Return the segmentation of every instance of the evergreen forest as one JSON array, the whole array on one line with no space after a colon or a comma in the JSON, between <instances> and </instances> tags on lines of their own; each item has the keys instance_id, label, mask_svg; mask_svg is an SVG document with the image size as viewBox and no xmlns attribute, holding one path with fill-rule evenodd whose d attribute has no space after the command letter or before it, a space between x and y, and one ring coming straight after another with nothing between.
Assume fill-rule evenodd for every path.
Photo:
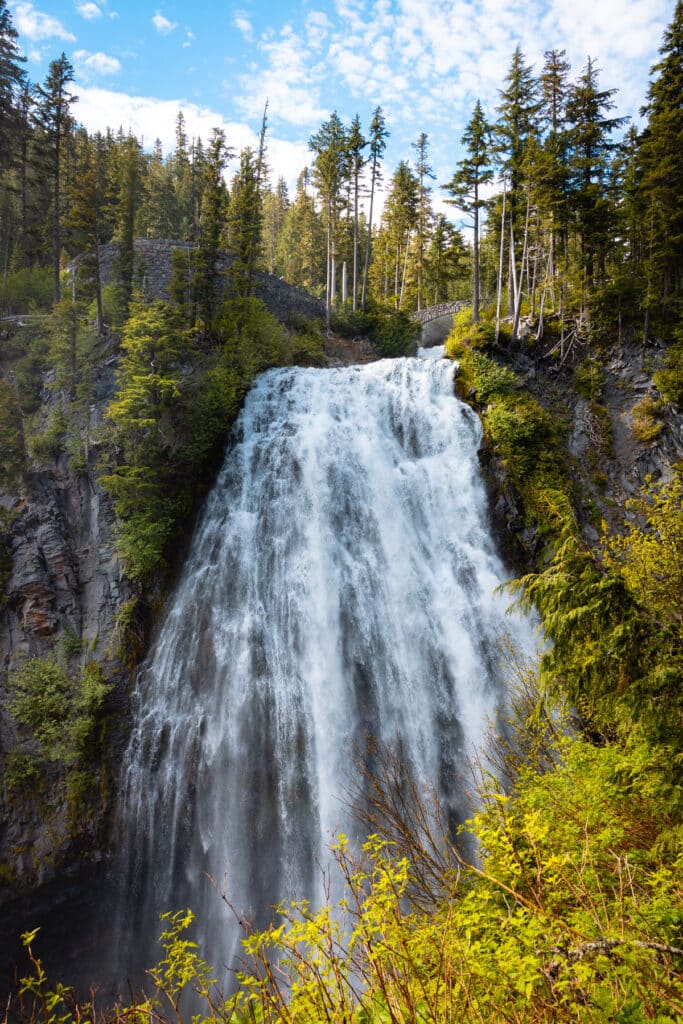
<instances>
[{"instance_id":1,"label":"evergreen forest","mask_svg":"<svg viewBox=\"0 0 683 1024\"><path fill-rule=\"evenodd\" d=\"M471 796L471 814L454 829L434 804L406 785L399 756L377 758L376 772L356 784L367 798L365 846L360 850L340 834L332 852L345 891L337 906L311 907L294 892L265 931L243 921L243 967L235 993L221 992L194 939L192 910L169 906L145 993L123 993L115 1006L85 997L43 970L40 932L24 933L28 966L3 1010L5 1024L244 1021L284 1024L417 1024L421 1022L660 1022L683 1021L683 700L683 478L679 449L662 446L679 429L683 390L683 0L676 0L641 109L631 119L615 116L615 91L592 58L572 69L563 49L551 49L538 69L516 48L492 110L476 101L467 124L456 127L463 153L448 182L436 180L424 131L393 170L383 160L391 127L380 105L367 126L334 110L309 139L310 165L301 169L293 196L269 166L267 106L257 146L236 152L219 127L206 139L190 138L180 110L171 153L120 129L91 134L79 122L72 67L64 54L53 59L44 83L29 82L7 0L0 0L0 599L7 610L18 517L46 477L95 480L113 509L115 546L127 580L115 631L102 654L65 629L48 642L3 652L0 705L9 725L0 736L2 806L17 814L38 798L64 805L80 857L105 833L120 709L112 695L128 687L177 570L192 523L220 467L228 434L255 376L274 366L327 367L330 339L367 342L375 358L413 355L419 335L416 313L441 304L458 303L445 354L457 362L456 391L480 416L490 477L517 511L509 546L519 577L506 587L510 600L538 617L546 642L534 664L512 649L500 652L510 699L491 728L491 751L462 783ZM653 387L633 404L631 444L650 455L655 470L625 497L612 488L615 453L605 374L617 348L649 369ZM263 297L268 274L315 298L319 315L278 318ZM581 401L593 446L584 462L569 451L568 409ZM162 289L142 239L170 253ZM0 882L13 885L13 865L0 860ZM434 210L437 196L453 208L452 220Z\"/></svg>"}]
</instances>

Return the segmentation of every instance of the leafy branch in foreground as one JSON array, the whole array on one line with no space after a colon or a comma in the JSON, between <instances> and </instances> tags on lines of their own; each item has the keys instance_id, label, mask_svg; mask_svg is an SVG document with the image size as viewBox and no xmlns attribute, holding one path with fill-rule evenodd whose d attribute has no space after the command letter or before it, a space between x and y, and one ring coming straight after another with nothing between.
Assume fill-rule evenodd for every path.
<instances>
[{"instance_id":1,"label":"leafy branch in foreground","mask_svg":"<svg viewBox=\"0 0 683 1024\"><path fill-rule=\"evenodd\" d=\"M671 780L671 750L635 737L625 745L594 746L563 731L563 711L550 705L542 693L526 690L517 705L537 720L534 728L540 756L515 761L516 786L505 794L489 773L482 774L478 810L461 828L441 871L428 886L421 885L419 858L440 844L440 835L407 849L380 832L370 836L359 851L342 835L332 849L344 890L340 899L316 909L303 900L278 906L271 927L255 932L238 913L245 934L238 990L226 999L187 931L194 918L189 910L165 916L162 961L149 972L151 994L95 1015L91 1006L73 1006L57 1021L43 997L47 984L43 975L22 989L35 1000L21 1004L21 1024L59 1024L98 1019L103 1024L129 1022L250 1021L261 1024L357 1024L452 1020L470 1024L500 1021L517 1024L614 1022L673 1024L683 1012L683 885L683 828L676 810L676 786ZM510 723L522 741L529 717ZM68 1003L63 986L50 991ZM477 847L477 856L467 855L468 845Z\"/></svg>"}]
</instances>

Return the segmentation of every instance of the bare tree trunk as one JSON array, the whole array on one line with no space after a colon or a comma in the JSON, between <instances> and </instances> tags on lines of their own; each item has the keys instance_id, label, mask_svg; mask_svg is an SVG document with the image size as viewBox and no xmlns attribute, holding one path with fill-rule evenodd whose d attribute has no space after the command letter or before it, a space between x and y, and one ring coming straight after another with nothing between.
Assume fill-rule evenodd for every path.
<instances>
[{"instance_id":1,"label":"bare tree trunk","mask_svg":"<svg viewBox=\"0 0 683 1024\"><path fill-rule=\"evenodd\" d=\"M510 219L510 241L509 264L509 282L508 305L508 314L513 318L517 303L517 286L516 263L514 241L514 236L512 219Z\"/></svg>"},{"instance_id":2,"label":"bare tree trunk","mask_svg":"<svg viewBox=\"0 0 683 1024\"><path fill-rule=\"evenodd\" d=\"M361 308L364 313L366 309L366 297L371 246L372 226L374 195L376 180L376 175L377 159L373 158L371 177L371 182L369 212L368 219L365 258L363 276L361 299Z\"/></svg>"},{"instance_id":3,"label":"bare tree trunk","mask_svg":"<svg viewBox=\"0 0 683 1024\"><path fill-rule=\"evenodd\" d=\"M520 271L520 277L515 289L515 309L512 333L512 339L513 345L517 341L522 299L522 287L525 263L527 256L529 219L530 205L528 197L527 203L523 244L523 248Z\"/></svg>"},{"instance_id":4,"label":"bare tree trunk","mask_svg":"<svg viewBox=\"0 0 683 1024\"><path fill-rule=\"evenodd\" d=\"M505 211L506 199L506 180L503 178L503 192L501 222L500 239L499 264L498 270L497 293L496 317L495 344L499 342L501 315L502 289L503 272Z\"/></svg>"},{"instance_id":5,"label":"bare tree trunk","mask_svg":"<svg viewBox=\"0 0 683 1024\"><path fill-rule=\"evenodd\" d=\"M358 171L355 178L354 212L353 235L353 259L352 282L352 308L354 312L357 310L357 290L358 268L358 214L359 190Z\"/></svg>"},{"instance_id":6,"label":"bare tree trunk","mask_svg":"<svg viewBox=\"0 0 683 1024\"><path fill-rule=\"evenodd\" d=\"M394 274L394 300L395 308L399 309L399 276L400 254L400 245L397 241Z\"/></svg>"},{"instance_id":7,"label":"bare tree trunk","mask_svg":"<svg viewBox=\"0 0 683 1024\"><path fill-rule=\"evenodd\" d=\"M2 276L2 284L0 290L0 309L4 303L5 298L7 281L10 248L11 220L10 210L8 206L6 221L5 249L4 250Z\"/></svg>"},{"instance_id":8,"label":"bare tree trunk","mask_svg":"<svg viewBox=\"0 0 683 1024\"><path fill-rule=\"evenodd\" d=\"M331 234L331 217L330 204L328 201L327 231L326 234L326 327L328 335L330 330L332 292L331 294L332 278Z\"/></svg>"},{"instance_id":9,"label":"bare tree trunk","mask_svg":"<svg viewBox=\"0 0 683 1024\"><path fill-rule=\"evenodd\" d=\"M478 195L478 185L475 180L474 191L473 232L473 308L472 319L474 324L479 323L479 292L480 288L479 279L479 218Z\"/></svg>"},{"instance_id":10,"label":"bare tree trunk","mask_svg":"<svg viewBox=\"0 0 683 1024\"><path fill-rule=\"evenodd\" d=\"M537 343L543 337L544 319L544 308L546 296L548 289L548 277L552 263L552 255L549 255L546 270L546 275L541 292L539 315L539 320L535 339Z\"/></svg>"},{"instance_id":11,"label":"bare tree trunk","mask_svg":"<svg viewBox=\"0 0 683 1024\"><path fill-rule=\"evenodd\" d=\"M406 240L401 282L400 295L398 305L399 310L402 307L404 295L407 270L407 266L410 241L410 233Z\"/></svg>"}]
</instances>

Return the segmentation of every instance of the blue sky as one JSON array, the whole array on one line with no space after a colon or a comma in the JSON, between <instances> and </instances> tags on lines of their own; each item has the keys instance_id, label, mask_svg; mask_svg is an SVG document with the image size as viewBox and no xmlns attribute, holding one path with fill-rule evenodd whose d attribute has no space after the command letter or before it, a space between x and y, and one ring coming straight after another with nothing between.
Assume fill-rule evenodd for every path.
<instances>
[{"instance_id":1,"label":"blue sky","mask_svg":"<svg viewBox=\"0 0 683 1024\"><path fill-rule=\"evenodd\" d=\"M309 158L307 140L334 108L347 123L357 111L366 127L376 104L382 104L391 134L386 156L388 174L402 158L412 159L411 144L423 130L429 135L431 158L439 184L449 179L461 154L459 140L477 97L492 117L512 52L519 42L529 62L541 68L544 49L564 48L576 74L589 56L597 60L603 88L618 87L618 112L637 117L664 30L673 13L673 0L301 0L293 5L282 0L196 1L191 5L174 0L35 0L8 0L32 81L43 80L50 60L64 51L76 69L77 118L91 130L130 125L149 147L158 136L167 150L172 146L176 113L183 108L189 133L207 139L214 125L222 125L234 148L256 143L264 101L269 100L269 162L275 174L281 173L291 185Z\"/></svg>"}]
</instances>

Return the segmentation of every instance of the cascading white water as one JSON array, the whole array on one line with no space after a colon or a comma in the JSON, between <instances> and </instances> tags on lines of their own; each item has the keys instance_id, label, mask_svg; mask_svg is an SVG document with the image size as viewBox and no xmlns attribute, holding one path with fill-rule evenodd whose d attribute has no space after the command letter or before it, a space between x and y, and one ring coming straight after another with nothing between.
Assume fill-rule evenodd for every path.
<instances>
[{"instance_id":1,"label":"cascading white water","mask_svg":"<svg viewBox=\"0 0 683 1024\"><path fill-rule=\"evenodd\" d=\"M445 360L401 359L342 369L281 369L263 374L249 394L223 468L199 524L181 580L153 650L138 680L137 717L124 765L120 817L127 901L123 942L147 963L154 961L159 912L191 905L201 918L204 956L217 965L231 960L235 938L204 872L223 882L239 909L252 909L262 924L270 907L285 898L321 898L321 867L335 830L353 831L343 786L368 735L387 745L399 739L418 786L437 787L446 812L457 815L460 800L455 777L500 697L496 639L510 629L524 648L532 644L529 624L504 617L508 601L494 592L505 575L490 536L485 494L477 458L481 429L475 414L453 396L453 365Z\"/></svg>"}]
</instances>

